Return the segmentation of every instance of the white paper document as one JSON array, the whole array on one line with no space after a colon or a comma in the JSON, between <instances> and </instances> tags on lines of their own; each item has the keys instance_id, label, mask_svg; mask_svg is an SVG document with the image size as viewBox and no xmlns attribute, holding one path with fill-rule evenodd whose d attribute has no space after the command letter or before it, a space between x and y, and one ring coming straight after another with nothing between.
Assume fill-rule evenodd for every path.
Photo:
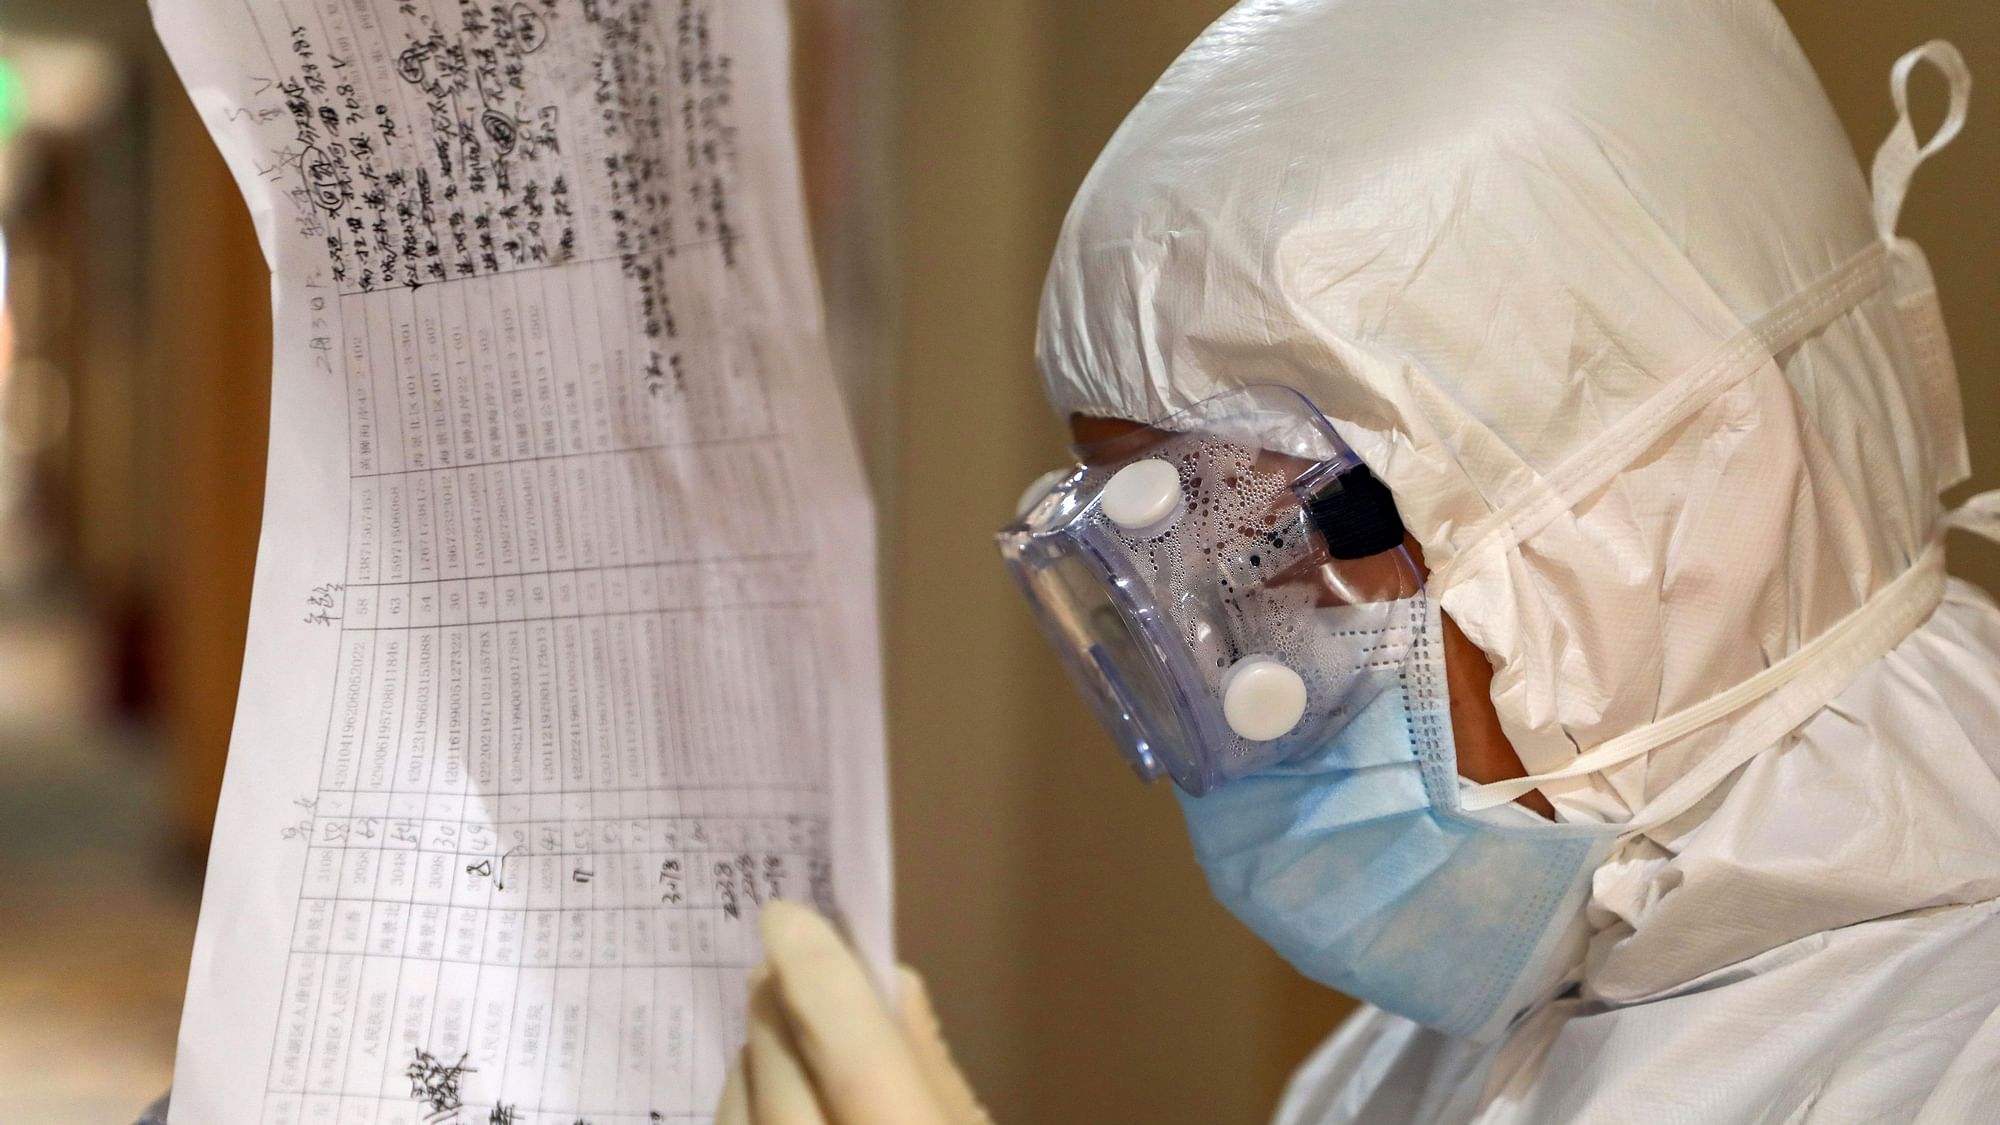
<instances>
[{"instance_id":1,"label":"white paper document","mask_svg":"<svg viewBox=\"0 0 2000 1125\"><path fill-rule=\"evenodd\" d=\"M871 958L888 958L889 911L872 518L850 431L826 359L794 146L783 0L154 0L158 31L246 196L274 274L275 356L268 492L239 705L189 983L170 1117L178 1125L631 1125L708 1120L741 1028L746 970L757 961L756 910L774 896L811 900L842 919Z\"/></svg>"}]
</instances>

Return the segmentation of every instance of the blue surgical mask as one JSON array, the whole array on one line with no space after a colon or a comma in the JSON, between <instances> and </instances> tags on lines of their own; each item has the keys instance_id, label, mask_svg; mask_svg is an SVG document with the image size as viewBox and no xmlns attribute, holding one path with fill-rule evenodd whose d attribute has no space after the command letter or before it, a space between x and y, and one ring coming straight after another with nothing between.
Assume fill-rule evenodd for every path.
<instances>
[{"instance_id":1,"label":"blue surgical mask","mask_svg":"<svg viewBox=\"0 0 2000 1125\"><path fill-rule=\"evenodd\" d=\"M1306 977L1448 1034L1478 1038L1494 1037L1547 992L1581 951L1580 910L1590 875L1608 853L1618 831L1611 826L1554 824L1512 805L1475 814L1461 810L1437 607L1422 593L1400 604L1321 609L1327 628L1359 631L1373 639L1377 681L1351 718L1314 752L1241 777L1198 798L1179 794L1197 856L1218 899Z\"/></svg>"}]
</instances>

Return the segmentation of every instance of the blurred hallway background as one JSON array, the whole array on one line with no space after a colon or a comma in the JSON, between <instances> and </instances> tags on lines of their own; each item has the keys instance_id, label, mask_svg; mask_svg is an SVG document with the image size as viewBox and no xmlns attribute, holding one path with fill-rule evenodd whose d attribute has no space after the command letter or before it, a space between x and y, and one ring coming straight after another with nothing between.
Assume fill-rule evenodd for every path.
<instances>
[{"instance_id":1,"label":"blurred hallway background","mask_svg":"<svg viewBox=\"0 0 2000 1125\"><path fill-rule=\"evenodd\" d=\"M1218 0L796 0L804 151L837 359L857 414L882 521L901 954L927 974L959 1056L1001 1123L1262 1121L1289 1070L1340 1018L1345 1001L1303 982L1248 937L1206 894L1167 791L1134 786L1047 655L988 545L1022 485L1059 458L1065 439L1041 400L1030 351L1041 273L1067 200L1103 142L1168 61L1226 5ZM261 499L269 354L266 274L240 200L159 52L141 0L9 0L0 10L0 585L0 1091L5 1122L126 1125L168 1078L206 836L230 728ZM1978 488L2000 481L2000 333L1994 263L2000 260L2000 7L1987 0L1781 2L1865 160L1891 122L1886 71L1903 49L1937 35L1956 41L1978 75L1967 133L1920 174L1902 226L1930 251L1959 355ZM2000 589L2000 549L1953 541L1954 570Z\"/></svg>"},{"instance_id":2,"label":"blurred hallway background","mask_svg":"<svg viewBox=\"0 0 2000 1125\"><path fill-rule=\"evenodd\" d=\"M62 595L23 596L17 589L0 608L0 808L0 993L0 1086L6 1100L5 1119L27 1123L112 1122L124 1125L170 1081L173 1043L196 914L197 871L172 843L158 746L145 732L113 727L92 714L99 659L87 616Z\"/></svg>"}]
</instances>

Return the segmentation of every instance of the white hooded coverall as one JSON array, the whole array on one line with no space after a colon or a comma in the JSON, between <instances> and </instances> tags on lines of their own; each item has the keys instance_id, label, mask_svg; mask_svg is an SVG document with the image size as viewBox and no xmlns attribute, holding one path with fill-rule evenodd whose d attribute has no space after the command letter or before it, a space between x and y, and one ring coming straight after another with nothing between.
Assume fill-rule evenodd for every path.
<instances>
[{"instance_id":1,"label":"white hooded coverall","mask_svg":"<svg viewBox=\"0 0 2000 1125\"><path fill-rule=\"evenodd\" d=\"M1945 527L2000 527L1992 497L1947 517L1938 494L1968 474L1955 375L1923 255L1895 234L1896 213L1915 166L1959 127L1968 79L1955 50L1928 44L1896 70L1900 123L1865 177L1810 67L1767 0L1255 0L1232 9L1170 68L1115 135L1073 203L1047 280L1037 351L1058 410L1149 421L1244 383L1285 383L1306 393L1389 486L1431 566L1440 604L1495 663L1494 705L1529 771L1574 773L1546 788L1561 818L1633 824L1635 832L1594 875L1576 987L1488 1046L1455 1042L1374 1009L1358 1013L1294 1078L1280 1122L2000 1122L2000 614L1984 594L1943 575ZM1912 67L1928 60L1952 83L1951 117L1928 142L1915 135L1902 95Z\"/></svg>"}]
</instances>

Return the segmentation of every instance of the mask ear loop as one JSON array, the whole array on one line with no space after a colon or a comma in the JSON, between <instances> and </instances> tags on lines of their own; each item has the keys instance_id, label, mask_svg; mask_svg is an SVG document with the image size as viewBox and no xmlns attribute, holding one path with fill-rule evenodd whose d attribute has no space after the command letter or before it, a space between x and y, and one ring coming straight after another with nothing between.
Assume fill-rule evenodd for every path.
<instances>
[{"instance_id":1,"label":"mask ear loop","mask_svg":"<svg viewBox=\"0 0 2000 1125\"><path fill-rule=\"evenodd\" d=\"M1496 807L1549 783L1597 773L1747 709L1804 677L1820 685L1757 715L1722 747L1636 812L1633 820L1619 826L1621 836L1632 836L1665 822L1694 804L1739 767L1819 709L1867 663L1886 653L1926 619L1941 600L1944 586L1944 552L1936 540L1910 566L1867 601L1782 660L1725 691L1591 748L1560 768L1464 789L1459 795L1461 807L1471 812Z\"/></svg>"},{"instance_id":2,"label":"mask ear loop","mask_svg":"<svg viewBox=\"0 0 2000 1125\"><path fill-rule=\"evenodd\" d=\"M1874 219L1882 239L1894 243L1897 221L1916 167L1953 140L1965 125L1972 75L1957 47L1942 39L1927 42L1901 56L1892 69L1890 87L1898 118L1890 133L1875 154L1871 174ZM1919 62L1928 62L1939 70L1949 83L1949 107L1943 121L1929 139L1919 144L1910 115L1908 93L1909 77Z\"/></svg>"}]
</instances>

